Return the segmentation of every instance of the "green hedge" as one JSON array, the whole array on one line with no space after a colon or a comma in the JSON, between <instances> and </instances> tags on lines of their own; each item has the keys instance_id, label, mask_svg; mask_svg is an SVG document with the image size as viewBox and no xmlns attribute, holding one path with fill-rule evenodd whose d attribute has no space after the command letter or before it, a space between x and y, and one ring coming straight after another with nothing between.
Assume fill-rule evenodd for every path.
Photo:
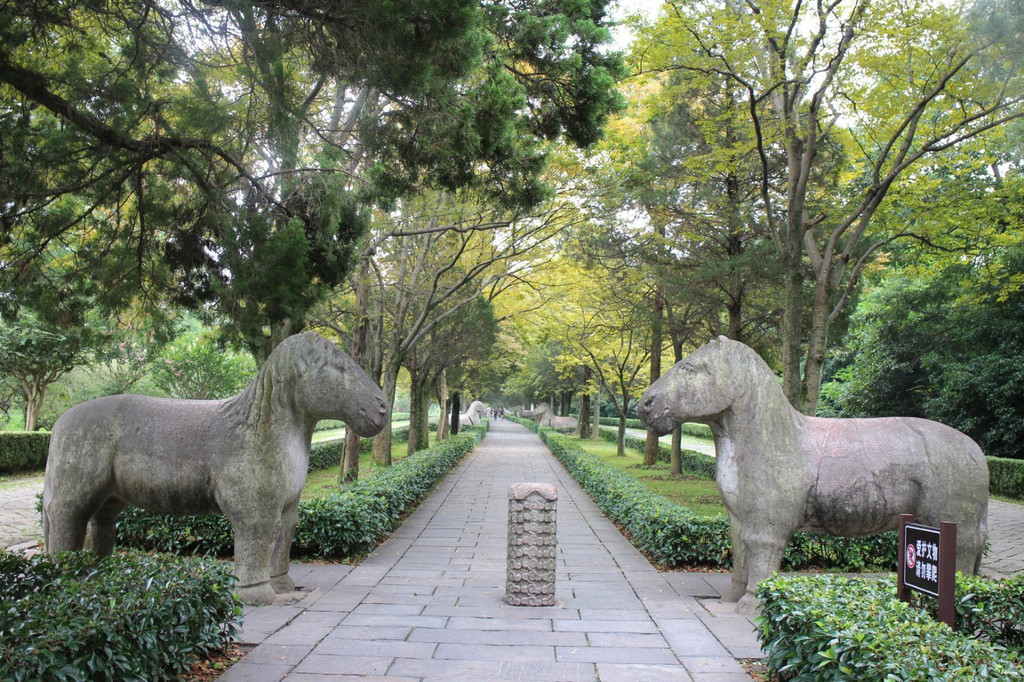
<instances>
[{"instance_id":1,"label":"green hedge","mask_svg":"<svg viewBox=\"0 0 1024 682\"><path fill-rule=\"evenodd\" d=\"M479 443L486 429L486 423L481 426L473 427L428 449L419 451L369 477L341 487L338 492L326 497L304 501L299 506L299 521L292 549L292 556L343 559L369 551L393 530L410 506L422 500L434 484ZM221 515L187 516L158 515L130 507L119 515L117 540L119 545L166 552L226 556L233 551L233 534L227 519ZM316 448L321 453L340 446L333 442ZM335 453L323 458L341 456Z\"/></svg>"},{"instance_id":2,"label":"green hedge","mask_svg":"<svg viewBox=\"0 0 1024 682\"><path fill-rule=\"evenodd\" d=\"M759 636L767 656L768 667L782 680L1024 680L1022 641L1024 610L1024 575L1002 582L958 575L955 632L934 618L936 600L926 599L927 608L918 608L895 599L895 577L882 580L854 579L833 575L778 577L762 582L757 592L764 609L758 620Z\"/></svg>"},{"instance_id":3,"label":"green hedge","mask_svg":"<svg viewBox=\"0 0 1024 682\"><path fill-rule=\"evenodd\" d=\"M634 544L658 563L668 568L692 566L731 567L731 545L728 518L701 518L664 497L653 493L633 477L580 448L577 440L555 434L547 429L539 429L539 435L553 453L610 519L626 530ZM897 536L895 532L856 538L843 538L797 532L787 548L782 568L793 570L815 567L854 571L876 568L895 569Z\"/></svg>"},{"instance_id":4,"label":"green hedge","mask_svg":"<svg viewBox=\"0 0 1024 682\"><path fill-rule=\"evenodd\" d=\"M232 593L233 578L225 562L186 558L119 554L97 560L90 552L63 554L55 560L45 556L26 557L0 551L0 680L172 680L187 669L191 662L226 648L234 639L242 614L241 602Z\"/></svg>"},{"instance_id":5,"label":"green hedge","mask_svg":"<svg viewBox=\"0 0 1024 682\"><path fill-rule=\"evenodd\" d=\"M0 432L0 475L5 474L36 471L40 472L44 470L48 452L50 434L46 432Z\"/></svg>"},{"instance_id":6,"label":"green hedge","mask_svg":"<svg viewBox=\"0 0 1024 682\"><path fill-rule=\"evenodd\" d=\"M1024 460L987 457L990 474L990 494L996 494L1024 501Z\"/></svg>"}]
</instances>

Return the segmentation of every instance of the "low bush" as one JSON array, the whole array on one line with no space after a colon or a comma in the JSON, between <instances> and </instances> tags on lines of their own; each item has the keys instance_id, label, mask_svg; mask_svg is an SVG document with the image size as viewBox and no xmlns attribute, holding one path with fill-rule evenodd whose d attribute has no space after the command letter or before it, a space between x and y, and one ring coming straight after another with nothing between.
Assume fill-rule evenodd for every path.
<instances>
[{"instance_id":1,"label":"low bush","mask_svg":"<svg viewBox=\"0 0 1024 682\"><path fill-rule=\"evenodd\" d=\"M176 557L120 554L98 559L88 552L63 554L55 560L41 555L30 558L0 551L0 680L172 680L188 669L190 662L227 648L236 634L242 613L241 603L232 592L233 576L225 562Z\"/></svg>"},{"instance_id":2,"label":"low bush","mask_svg":"<svg viewBox=\"0 0 1024 682\"><path fill-rule=\"evenodd\" d=\"M50 434L45 432L0 432L0 475L6 474L36 471L40 472L44 470L48 452Z\"/></svg>"},{"instance_id":3,"label":"low bush","mask_svg":"<svg viewBox=\"0 0 1024 682\"><path fill-rule=\"evenodd\" d=\"M582 450L574 440L541 428L538 435L605 514L628 533L635 545L658 563L667 568L691 566L730 567L732 559L729 522L726 517L700 518L664 497L651 492L641 483L621 470ZM842 538L797 532L787 548L782 568L796 570L812 567L852 571L876 568L895 569L897 536L895 532L857 538Z\"/></svg>"},{"instance_id":4,"label":"low bush","mask_svg":"<svg viewBox=\"0 0 1024 682\"><path fill-rule=\"evenodd\" d=\"M1024 459L1010 459L991 457L987 457L990 474L990 493L1009 497L1020 500L1024 500Z\"/></svg>"},{"instance_id":5,"label":"low bush","mask_svg":"<svg viewBox=\"0 0 1024 682\"><path fill-rule=\"evenodd\" d=\"M430 490L461 458L478 444L486 429L486 425L467 429L431 448L419 451L369 477L341 487L339 491L326 497L300 502L299 519L291 556L343 559L368 551L391 532L410 506L422 500ZM173 553L229 556L233 549L233 533L224 515L184 516L156 515L137 508L128 508L118 517L117 540L119 545ZM338 442L321 445L317 451L328 450L323 459L334 458L331 467L339 461Z\"/></svg>"},{"instance_id":6,"label":"low bush","mask_svg":"<svg viewBox=\"0 0 1024 682\"><path fill-rule=\"evenodd\" d=\"M761 583L757 592L764 609L757 622L768 665L780 679L815 680L1023 680L1020 622L1024 576L1003 582L958 576L956 631L934 620L935 600L928 600L928 610L895 599L895 577L883 580L854 579L833 575L792 577L776 577Z\"/></svg>"}]
</instances>

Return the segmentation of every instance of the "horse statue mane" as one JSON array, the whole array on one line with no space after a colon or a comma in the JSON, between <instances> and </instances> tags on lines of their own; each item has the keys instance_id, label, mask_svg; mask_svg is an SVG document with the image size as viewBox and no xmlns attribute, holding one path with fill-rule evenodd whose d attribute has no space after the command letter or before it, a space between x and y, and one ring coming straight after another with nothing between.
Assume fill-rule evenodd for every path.
<instances>
[{"instance_id":1,"label":"horse statue mane","mask_svg":"<svg viewBox=\"0 0 1024 682\"><path fill-rule=\"evenodd\" d=\"M290 548L298 516L299 495L305 483L313 428L319 419L339 419L360 436L372 436L382 429L388 414L384 393L354 361L332 343L312 332L287 338L278 345L242 394L225 400L180 400L121 394L88 401L69 409L54 425L46 469L43 498L45 544L47 553L82 549L87 542L98 555L113 551L116 516L130 504L156 513L177 514L224 513L234 530L235 566L241 596L249 603L267 603L295 588L288 574Z\"/></svg>"},{"instance_id":2,"label":"horse statue mane","mask_svg":"<svg viewBox=\"0 0 1024 682\"><path fill-rule=\"evenodd\" d=\"M685 421L710 425L717 451L716 480L731 521L734 564L731 584L723 598L740 602L741 611L756 608L756 584L779 569L786 545L796 530L845 536L867 535L896 528L901 513L913 513L919 522L937 526L944 520L958 523L957 569L971 574L979 568L986 537L989 475L983 452L968 436L937 422L915 418L829 419L804 416L789 404L773 372L752 348L721 336L682 360L649 387L640 401L639 416L649 430L663 435Z\"/></svg>"}]
</instances>

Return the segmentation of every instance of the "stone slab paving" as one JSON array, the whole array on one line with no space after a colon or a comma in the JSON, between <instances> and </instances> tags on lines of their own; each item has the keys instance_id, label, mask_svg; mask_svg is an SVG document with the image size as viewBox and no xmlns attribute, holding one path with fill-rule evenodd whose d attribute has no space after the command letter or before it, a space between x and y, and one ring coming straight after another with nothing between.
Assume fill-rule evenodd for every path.
<instances>
[{"instance_id":1,"label":"stone slab paving","mask_svg":"<svg viewBox=\"0 0 1024 682\"><path fill-rule=\"evenodd\" d=\"M38 545L42 539L42 530L40 516L36 509L37 496L42 492L43 482L41 476L33 476L0 483L0 548L14 550L25 550Z\"/></svg>"},{"instance_id":2,"label":"stone slab paving","mask_svg":"<svg viewBox=\"0 0 1024 682\"><path fill-rule=\"evenodd\" d=\"M322 576L322 567L294 564L297 582L313 590L301 603L248 608L242 640L259 645L223 675L221 680L319 680L352 678L406 680L490 679L615 681L650 680L749 680L737 659L761 657L752 622L716 600L727 576L720 574L674 574L658 572L616 529L543 446L537 437L519 425L494 420L484 442L451 473L394 535L356 568L335 567L331 577ZM516 482L550 483L558 488L556 606L515 607L504 604L508 490Z\"/></svg>"},{"instance_id":3,"label":"stone slab paving","mask_svg":"<svg viewBox=\"0 0 1024 682\"><path fill-rule=\"evenodd\" d=\"M1024 573L1024 505L1015 504L992 499L990 502L988 518L988 552L983 558L980 572L984 575L1001 578Z\"/></svg>"}]
</instances>

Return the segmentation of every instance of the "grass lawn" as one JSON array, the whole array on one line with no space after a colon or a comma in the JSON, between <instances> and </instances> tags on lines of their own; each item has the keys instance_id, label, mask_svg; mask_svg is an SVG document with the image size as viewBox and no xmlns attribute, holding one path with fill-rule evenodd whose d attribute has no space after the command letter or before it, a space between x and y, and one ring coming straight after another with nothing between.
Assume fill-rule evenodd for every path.
<instances>
[{"instance_id":1,"label":"grass lawn","mask_svg":"<svg viewBox=\"0 0 1024 682\"><path fill-rule=\"evenodd\" d=\"M340 469L340 465L331 468L312 472L308 475L306 485L301 495L301 500L325 497L338 491L338 480ZM373 461L372 453L366 453L360 455L359 466L359 477L364 478L372 475L377 468ZM392 443L392 459L395 463L407 456L407 443Z\"/></svg>"},{"instance_id":2,"label":"grass lawn","mask_svg":"<svg viewBox=\"0 0 1024 682\"><path fill-rule=\"evenodd\" d=\"M643 453L635 449L627 448L624 456L616 456L616 445L610 442L576 441L584 450L621 469L638 480L654 493L661 495L682 506L686 507L695 514L702 517L723 516L726 512L714 481L695 477L685 474L674 477L670 472L670 464L658 462L654 467L646 467L643 462Z\"/></svg>"}]
</instances>

